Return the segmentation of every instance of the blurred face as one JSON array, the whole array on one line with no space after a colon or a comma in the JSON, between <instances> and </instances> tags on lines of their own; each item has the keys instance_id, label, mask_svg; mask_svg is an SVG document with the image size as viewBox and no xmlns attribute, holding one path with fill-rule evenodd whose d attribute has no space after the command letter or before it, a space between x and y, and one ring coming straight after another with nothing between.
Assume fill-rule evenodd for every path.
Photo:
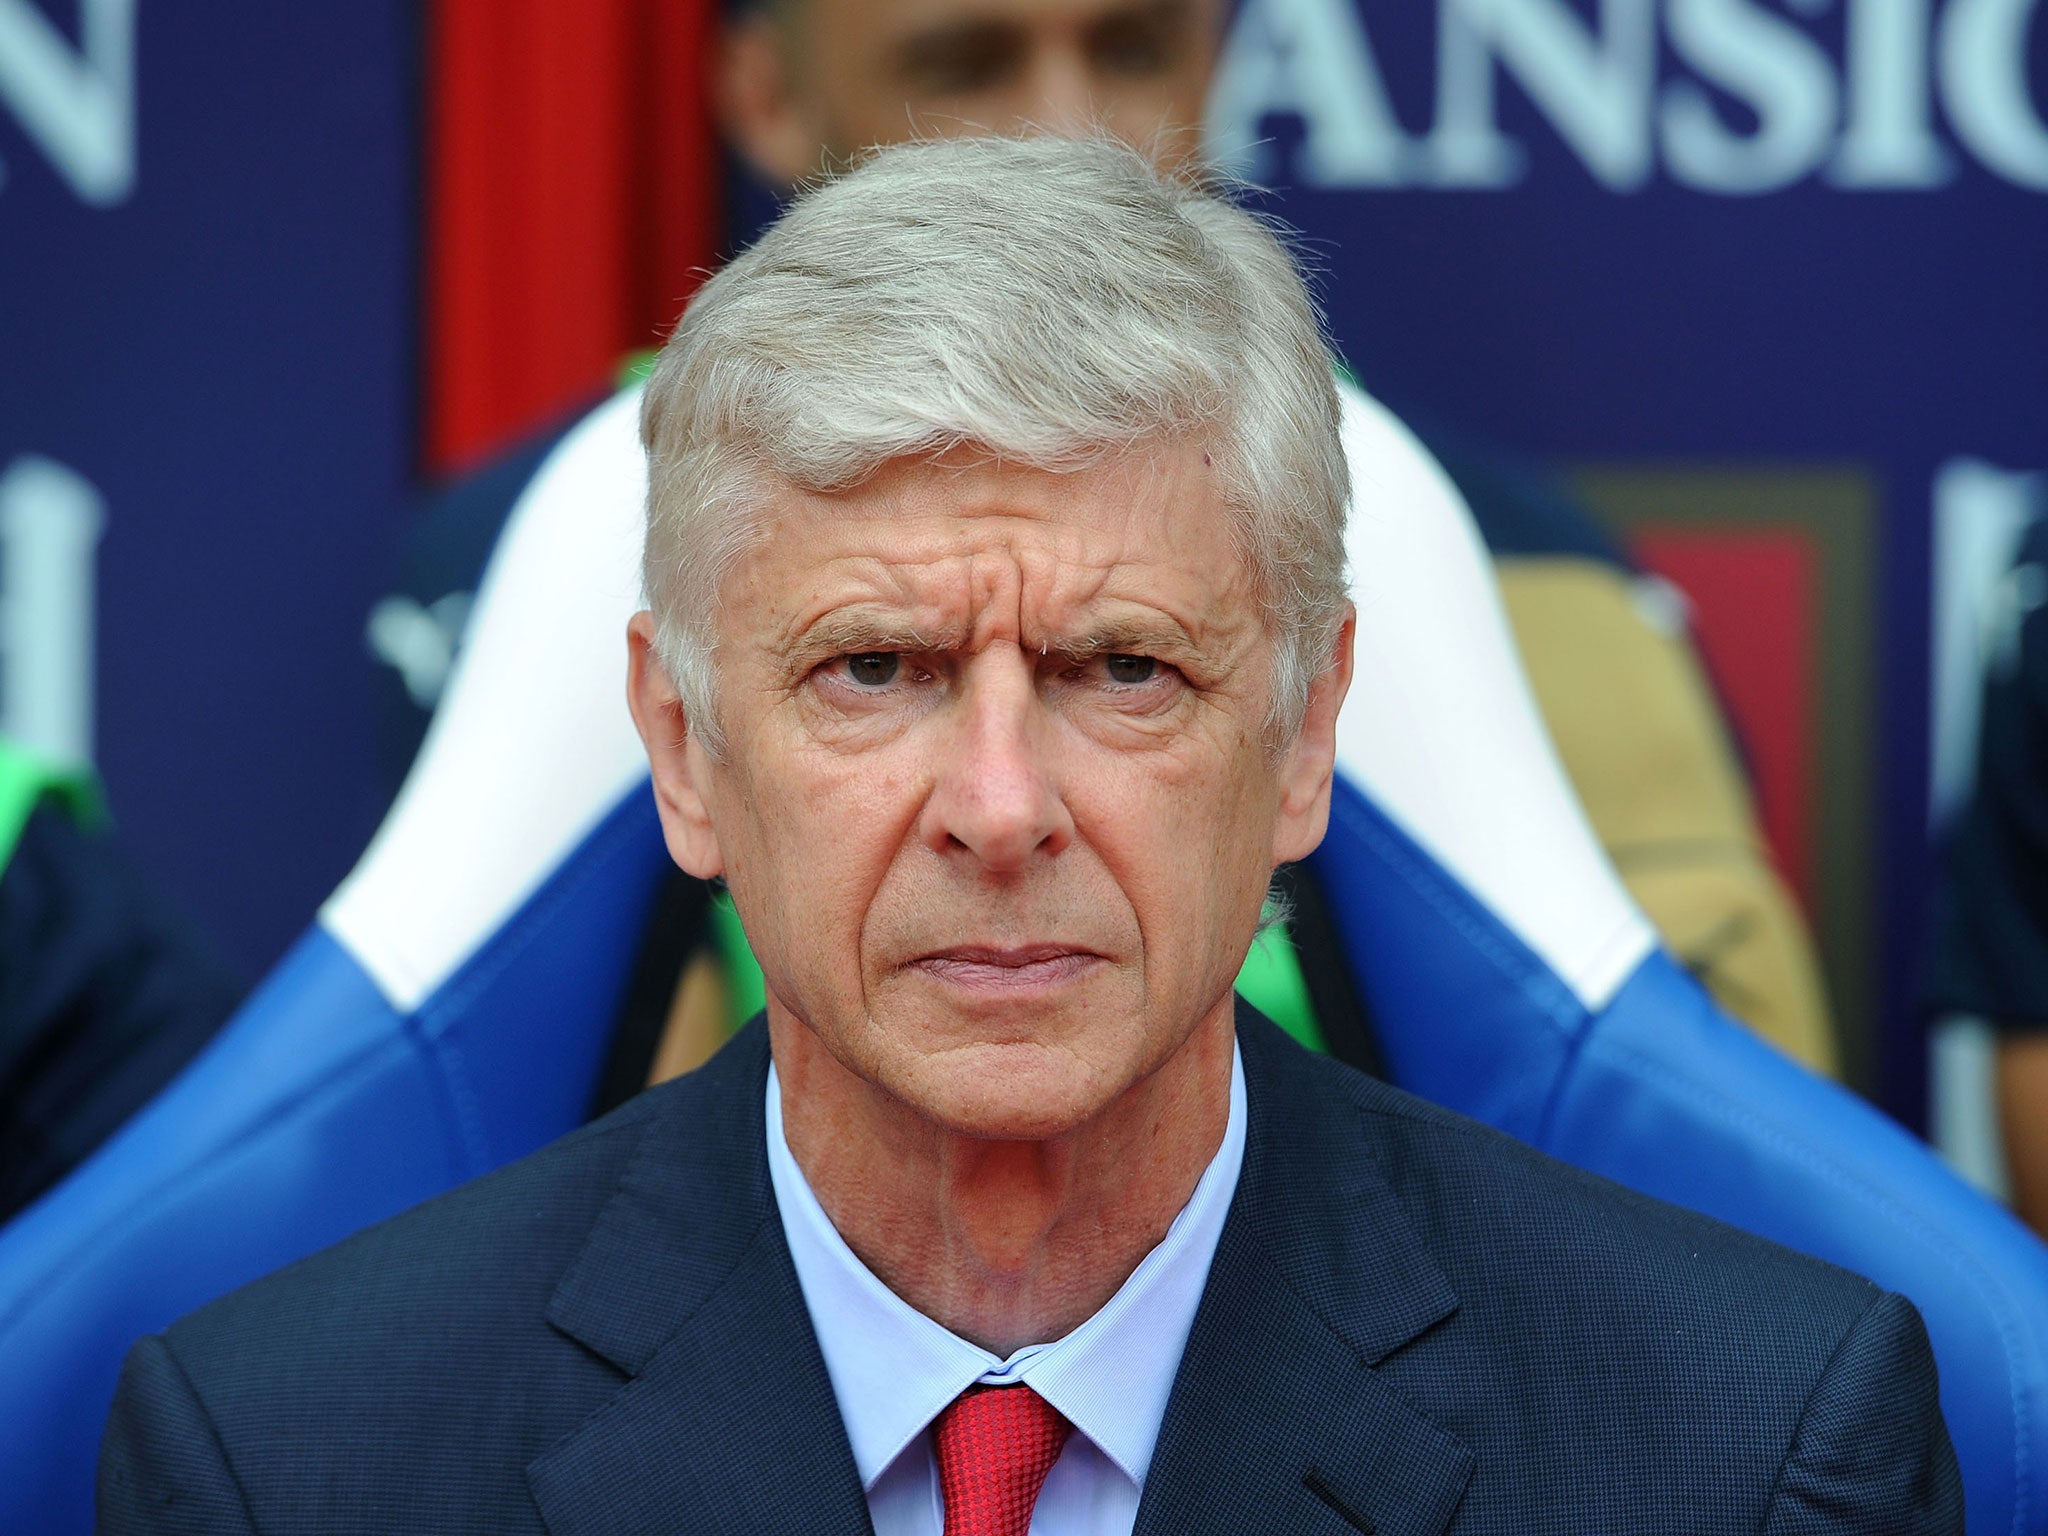
<instances>
[{"instance_id":1,"label":"blurred face","mask_svg":"<svg viewBox=\"0 0 2048 1536\"><path fill-rule=\"evenodd\" d=\"M824 163L874 144L968 132L1014 132L1028 125L1060 133L1099 123L1172 164L1195 154L1204 97L1220 43L1222 0L788 0L734 26L729 36L720 91L728 136L769 181L786 187Z\"/></svg>"},{"instance_id":2,"label":"blurred face","mask_svg":"<svg viewBox=\"0 0 2048 1536\"><path fill-rule=\"evenodd\" d=\"M1208 461L1198 447L1175 447L1145 459L1061 476L967 460L897 464L852 493L820 498L786 491L773 506L769 536L736 570L723 593L719 709L728 751L715 763L686 735L670 685L649 654L647 616L636 621L633 694L673 853L692 874L726 876L768 981L771 1015L796 1023L847 1069L946 1129L979 1136L1043 1139L1081 1126L1172 1056L1204 1021L1228 1020L1231 984L1253 934L1271 868L1310 851L1323 834L1341 664L1323 679L1299 737L1277 750L1263 735L1274 657Z\"/></svg>"}]
</instances>

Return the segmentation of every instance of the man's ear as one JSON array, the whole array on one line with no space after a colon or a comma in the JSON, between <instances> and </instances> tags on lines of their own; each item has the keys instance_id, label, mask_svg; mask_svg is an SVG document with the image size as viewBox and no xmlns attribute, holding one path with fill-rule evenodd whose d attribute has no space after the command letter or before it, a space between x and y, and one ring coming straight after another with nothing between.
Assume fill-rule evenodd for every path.
<instances>
[{"instance_id":1,"label":"man's ear","mask_svg":"<svg viewBox=\"0 0 2048 1536\"><path fill-rule=\"evenodd\" d=\"M628 702L650 764L655 797L668 849L677 865L691 875L707 879L724 874L723 861L709 809L710 760L697 733L691 732L680 698L656 648L653 615L644 610L633 617L628 628L629 661Z\"/></svg>"},{"instance_id":2,"label":"man's ear","mask_svg":"<svg viewBox=\"0 0 2048 1536\"><path fill-rule=\"evenodd\" d=\"M818 171L821 161L821 130L796 79L784 26L762 3L728 23L722 37L714 91L720 130L729 144L755 173L781 193Z\"/></svg>"},{"instance_id":3,"label":"man's ear","mask_svg":"<svg viewBox=\"0 0 2048 1536\"><path fill-rule=\"evenodd\" d=\"M1276 819L1273 857L1276 865L1305 858L1320 844L1327 829L1336 751L1336 723L1352 676L1355 611L1349 604L1325 667L1312 680L1302 725L1281 766L1281 802Z\"/></svg>"}]
</instances>

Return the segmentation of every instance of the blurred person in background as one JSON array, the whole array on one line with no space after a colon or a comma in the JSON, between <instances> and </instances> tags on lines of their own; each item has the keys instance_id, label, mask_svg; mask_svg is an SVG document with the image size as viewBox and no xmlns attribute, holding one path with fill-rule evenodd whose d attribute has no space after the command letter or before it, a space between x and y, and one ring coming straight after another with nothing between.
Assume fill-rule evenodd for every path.
<instances>
[{"instance_id":1,"label":"blurred person in background","mask_svg":"<svg viewBox=\"0 0 2048 1536\"><path fill-rule=\"evenodd\" d=\"M1732 1014L1808 1066L1833 1075L1841 1062L1810 939L1762 841L1737 749L1685 631L1682 605L1668 587L1636 572L1622 550L1548 474L1434 431L1420 453L1442 464L1495 559L1510 619L1544 719L1603 846L1668 944ZM751 174L779 194L870 146L916 137L1032 129L1061 133L1099 122L1169 166L1197 157L1204 102L1224 40L1223 0L762 0L729 13L715 70L714 95L725 141ZM410 762L456 648L475 584L511 505L567 429L567 423L452 486L426 510L408 547L398 588L372 615L371 647L393 665L384 678L394 770ZM598 1108L699 1061L760 1002L758 979L727 908L710 906L679 877L659 911L619 1030L619 1051ZM1291 1003L1267 987L1256 999L1302 1037L1371 1068L1369 1004L1348 987L1320 932L1315 891L1296 886L1294 934L1306 977L1280 976Z\"/></svg>"},{"instance_id":2,"label":"blurred person in background","mask_svg":"<svg viewBox=\"0 0 2048 1536\"><path fill-rule=\"evenodd\" d=\"M82 1160L196 1054L240 1002L244 988L230 964L179 909L130 863L107 825L100 789L88 773L55 766L23 748L0 738L0 1223L20 1211Z\"/></svg>"},{"instance_id":3,"label":"blurred person in background","mask_svg":"<svg viewBox=\"0 0 2048 1536\"><path fill-rule=\"evenodd\" d=\"M1941 875L1932 900L1931 938L1925 1001L1932 1015L1968 1014L1986 1018L1997 1032L1996 1075L1997 1109L2014 1211L2037 1232L2048 1238L2048 520L2034 523L1998 595L1990 630L1973 795L1948 832Z\"/></svg>"}]
</instances>

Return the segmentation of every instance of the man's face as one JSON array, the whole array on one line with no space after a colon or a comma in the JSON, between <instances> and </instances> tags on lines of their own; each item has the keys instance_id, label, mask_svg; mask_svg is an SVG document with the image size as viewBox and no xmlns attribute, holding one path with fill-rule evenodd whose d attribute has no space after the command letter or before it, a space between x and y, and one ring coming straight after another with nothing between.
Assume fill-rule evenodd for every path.
<instances>
[{"instance_id":1,"label":"man's face","mask_svg":"<svg viewBox=\"0 0 2048 1536\"><path fill-rule=\"evenodd\" d=\"M730 35L721 91L726 129L738 148L770 182L786 186L817 170L826 156L841 157L871 145L967 132L1072 131L1099 123L1172 164L1195 154L1204 98L1220 44L1222 0L785 0L783 6L735 25Z\"/></svg>"},{"instance_id":2,"label":"man's face","mask_svg":"<svg viewBox=\"0 0 2048 1536\"><path fill-rule=\"evenodd\" d=\"M1043 1138L1081 1126L1168 1059L1204 1021L1222 1018L1274 864L1312 850L1326 819L1333 722L1348 671L1341 664L1322 680L1300 736L1276 750L1265 736L1273 653L1207 457L1193 445L1065 476L956 458L893 465L850 494L774 498L767 537L734 571L722 594L718 708L728 747L716 763L683 731L672 689L649 653L647 621L636 621L634 703L651 755L672 852L692 874L726 876L768 982L771 1012L800 1022L846 1068L945 1128L988 1137Z\"/></svg>"}]
</instances>

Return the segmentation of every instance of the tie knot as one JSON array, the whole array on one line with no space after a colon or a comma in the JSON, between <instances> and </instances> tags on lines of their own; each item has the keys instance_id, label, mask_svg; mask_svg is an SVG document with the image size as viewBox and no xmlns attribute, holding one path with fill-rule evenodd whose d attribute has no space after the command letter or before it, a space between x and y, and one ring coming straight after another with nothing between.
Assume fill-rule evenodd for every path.
<instances>
[{"instance_id":1,"label":"tie knot","mask_svg":"<svg viewBox=\"0 0 2048 1536\"><path fill-rule=\"evenodd\" d=\"M945 1509L944 1536L1027 1536L1031 1515L1044 1481L1074 1426L1029 1386L976 1387L968 1389L939 1415L933 1426L934 1446Z\"/></svg>"}]
</instances>

